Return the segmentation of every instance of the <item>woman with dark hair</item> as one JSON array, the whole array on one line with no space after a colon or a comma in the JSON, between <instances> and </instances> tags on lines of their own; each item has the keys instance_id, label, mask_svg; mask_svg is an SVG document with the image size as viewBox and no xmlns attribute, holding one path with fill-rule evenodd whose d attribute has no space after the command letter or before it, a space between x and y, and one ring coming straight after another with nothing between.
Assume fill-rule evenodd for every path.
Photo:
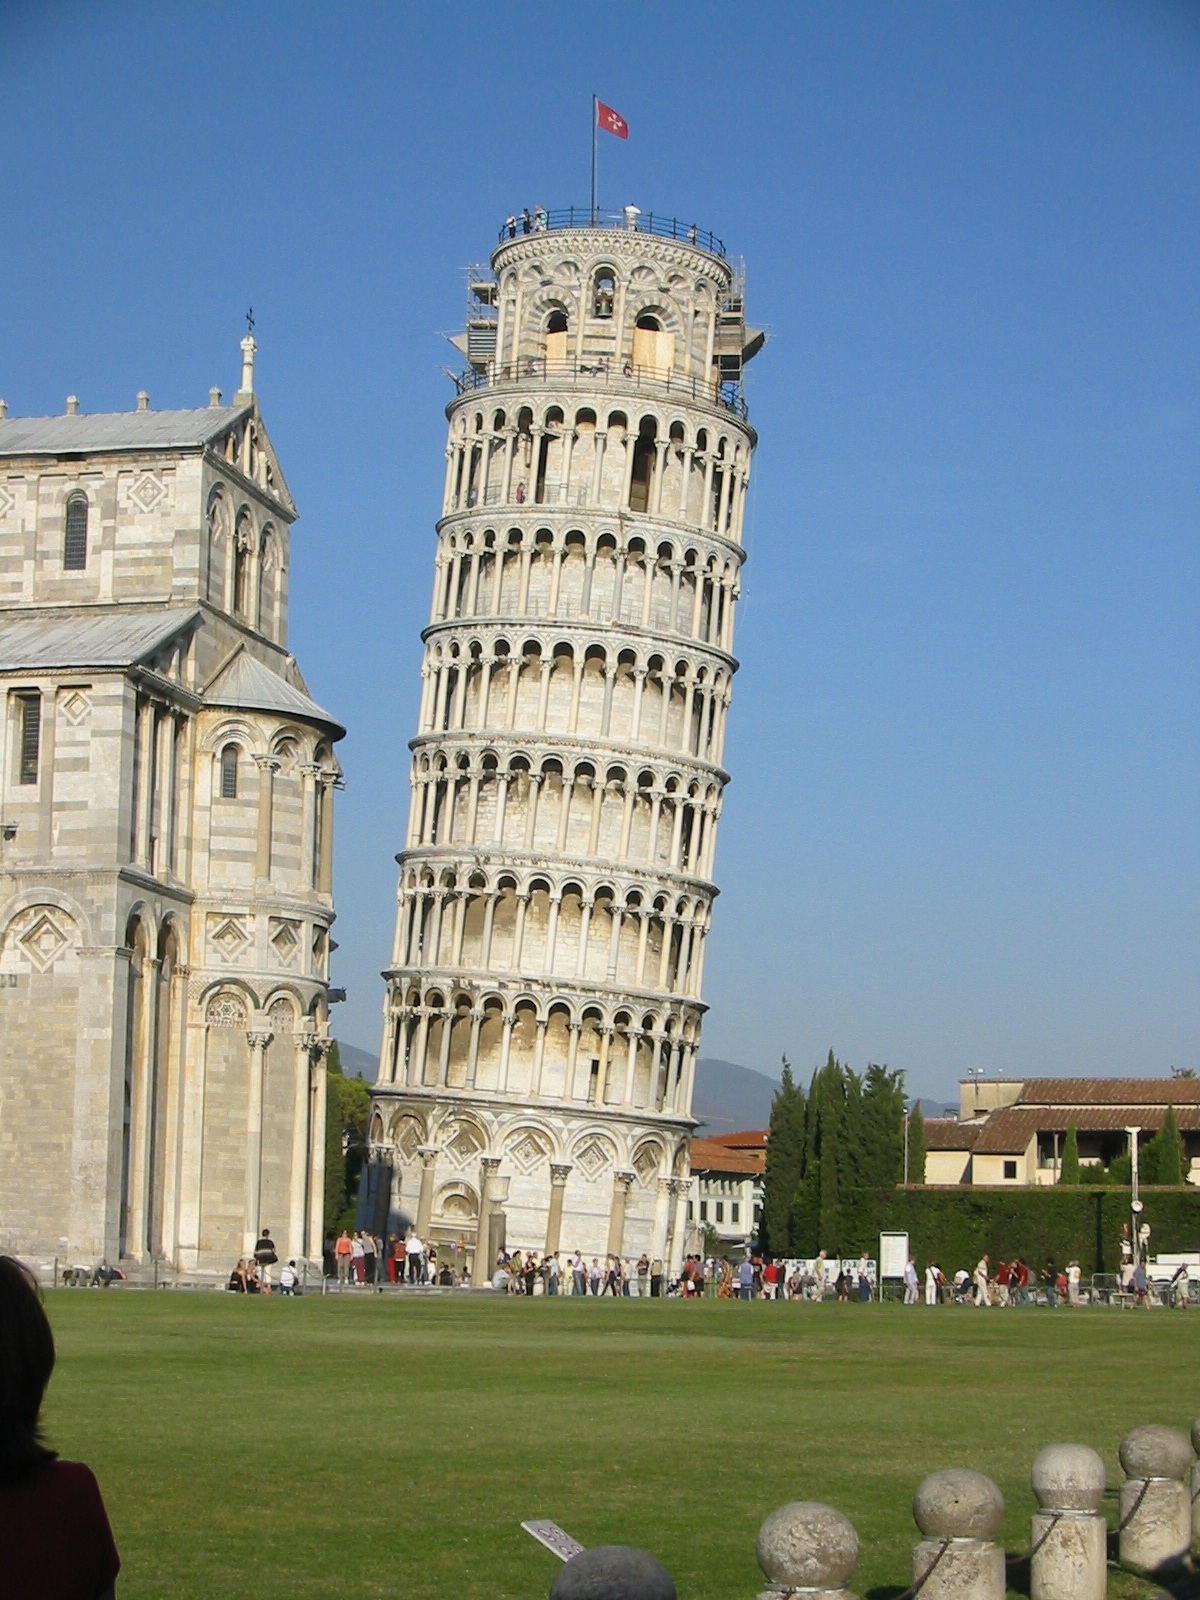
<instances>
[{"instance_id":1,"label":"woman with dark hair","mask_svg":"<svg viewBox=\"0 0 1200 1600\"><path fill-rule=\"evenodd\" d=\"M0 1592L6 1600L112 1600L120 1562L96 1479L86 1465L62 1461L42 1442L39 1425L40 1406L56 1360L54 1342L35 1277L13 1257L0 1256Z\"/></svg>"}]
</instances>

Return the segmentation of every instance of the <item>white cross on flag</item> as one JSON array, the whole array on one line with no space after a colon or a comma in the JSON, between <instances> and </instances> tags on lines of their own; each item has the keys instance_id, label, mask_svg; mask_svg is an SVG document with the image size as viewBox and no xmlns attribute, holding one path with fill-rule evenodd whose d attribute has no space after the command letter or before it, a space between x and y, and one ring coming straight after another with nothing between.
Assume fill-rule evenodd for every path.
<instances>
[{"instance_id":1,"label":"white cross on flag","mask_svg":"<svg viewBox=\"0 0 1200 1600\"><path fill-rule=\"evenodd\" d=\"M600 128L622 139L627 139L629 135L629 127L627 122L616 110L597 100L597 121Z\"/></svg>"}]
</instances>

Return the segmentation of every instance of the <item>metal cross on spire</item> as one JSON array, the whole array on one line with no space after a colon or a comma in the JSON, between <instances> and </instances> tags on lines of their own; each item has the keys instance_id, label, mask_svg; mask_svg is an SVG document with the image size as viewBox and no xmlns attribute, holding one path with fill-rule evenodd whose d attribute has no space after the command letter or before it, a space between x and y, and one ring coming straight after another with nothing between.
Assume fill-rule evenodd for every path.
<instances>
[{"instance_id":1,"label":"metal cross on spire","mask_svg":"<svg viewBox=\"0 0 1200 1600\"><path fill-rule=\"evenodd\" d=\"M253 309L251 305L246 314L247 332L252 335L254 326Z\"/></svg>"}]
</instances>

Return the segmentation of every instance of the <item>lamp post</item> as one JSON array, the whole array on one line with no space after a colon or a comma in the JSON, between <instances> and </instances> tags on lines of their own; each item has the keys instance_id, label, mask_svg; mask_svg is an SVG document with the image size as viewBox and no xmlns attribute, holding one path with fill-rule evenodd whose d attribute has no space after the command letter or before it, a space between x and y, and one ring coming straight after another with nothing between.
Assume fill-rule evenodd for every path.
<instances>
[{"instance_id":1,"label":"lamp post","mask_svg":"<svg viewBox=\"0 0 1200 1600\"><path fill-rule=\"evenodd\" d=\"M1143 1207L1138 1191L1139 1163L1138 1137L1140 1133L1140 1127L1129 1126L1125 1130L1130 1138L1131 1169L1132 1257L1135 1269L1140 1263L1139 1222Z\"/></svg>"},{"instance_id":2,"label":"lamp post","mask_svg":"<svg viewBox=\"0 0 1200 1600\"><path fill-rule=\"evenodd\" d=\"M906 1188L909 1182L909 1134L910 1104L906 1098L904 1113L904 1170L903 1181Z\"/></svg>"}]
</instances>

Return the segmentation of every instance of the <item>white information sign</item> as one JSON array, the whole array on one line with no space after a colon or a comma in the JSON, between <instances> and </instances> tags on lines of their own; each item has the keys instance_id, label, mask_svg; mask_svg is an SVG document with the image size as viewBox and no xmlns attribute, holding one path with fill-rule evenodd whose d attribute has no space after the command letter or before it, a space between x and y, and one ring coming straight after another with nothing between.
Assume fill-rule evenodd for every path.
<instances>
[{"instance_id":1,"label":"white information sign","mask_svg":"<svg viewBox=\"0 0 1200 1600\"><path fill-rule=\"evenodd\" d=\"M521 1523L521 1527L539 1542L554 1553L561 1561L566 1562L582 1552L585 1548L551 1520L528 1520Z\"/></svg>"},{"instance_id":2,"label":"white information sign","mask_svg":"<svg viewBox=\"0 0 1200 1600\"><path fill-rule=\"evenodd\" d=\"M903 1279L909 1256L909 1236L907 1232L886 1232L880 1234L880 1279Z\"/></svg>"}]
</instances>

